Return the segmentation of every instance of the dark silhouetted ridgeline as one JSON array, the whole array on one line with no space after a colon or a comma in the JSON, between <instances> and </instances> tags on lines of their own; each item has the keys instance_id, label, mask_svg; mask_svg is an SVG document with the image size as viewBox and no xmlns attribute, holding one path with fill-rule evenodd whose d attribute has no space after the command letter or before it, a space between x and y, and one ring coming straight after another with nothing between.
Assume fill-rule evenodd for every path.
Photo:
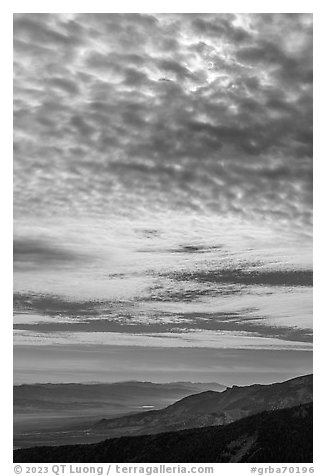
<instances>
[{"instance_id":1,"label":"dark silhouetted ridgeline","mask_svg":"<svg viewBox=\"0 0 326 476\"><path fill-rule=\"evenodd\" d=\"M150 435L114 438L96 444L49 447L38 447L14 451L14 462L40 463L45 462L61 463L65 462L78 463L102 463L106 462L141 463L192 463L235 462L270 463L310 463L313 459L313 439L312 424L313 409L312 402L290 408L265 412L250 416L224 426L209 427Z\"/></svg>"}]
</instances>

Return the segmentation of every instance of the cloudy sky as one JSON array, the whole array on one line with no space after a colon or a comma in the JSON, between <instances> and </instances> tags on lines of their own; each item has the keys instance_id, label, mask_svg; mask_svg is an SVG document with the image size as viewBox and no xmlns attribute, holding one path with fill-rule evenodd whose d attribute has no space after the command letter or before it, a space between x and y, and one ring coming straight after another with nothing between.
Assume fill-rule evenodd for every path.
<instances>
[{"instance_id":1,"label":"cloudy sky","mask_svg":"<svg viewBox=\"0 0 326 476\"><path fill-rule=\"evenodd\" d=\"M14 14L14 296L15 382L150 380L214 380L229 384L279 380L311 371L312 328L312 14Z\"/></svg>"}]
</instances>

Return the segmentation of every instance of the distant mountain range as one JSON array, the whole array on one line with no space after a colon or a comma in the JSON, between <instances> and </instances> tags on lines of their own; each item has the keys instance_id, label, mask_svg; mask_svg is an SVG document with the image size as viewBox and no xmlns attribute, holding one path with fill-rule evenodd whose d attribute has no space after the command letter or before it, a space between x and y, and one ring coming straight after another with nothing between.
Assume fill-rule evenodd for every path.
<instances>
[{"instance_id":1,"label":"distant mountain range","mask_svg":"<svg viewBox=\"0 0 326 476\"><path fill-rule=\"evenodd\" d=\"M97 408L97 413L113 415L139 411L143 408L150 407L161 408L186 396L208 390L223 391L227 386L216 383L199 383L185 382L159 383L132 381L104 384L100 383L88 384L69 383L65 384L44 384L20 385L14 386L13 393L14 411L26 413L36 411L54 411L58 413L72 411L77 412L81 409L85 412Z\"/></svg>"},{"instance_id":2,"label":"distant mountain range","mask_svg":"<svg viewBox=\"0 0 326 476\"><path fill-rule=\"evenodd\" d=\"M111 419L102 419L89 429L89 435L100 434L104 437L109 438L120 436L126 436L150 434L216 425L225 425L250 415L269 410L276 410L312 402L313 396L313 375L307 375L283 382L267 385L261 385L257 384L243 387L235 386L228 388L222 392L208 391L186 397L163 409L144 412Z\"/></svg>"},{"instance_id":3,"label":"distant mountain range","mask_svg":"<svg viewBox=\"0 0 326 476\"><path fill-rule=\"evenodd\" d=\"M132 381L128 382L83 384L72 383L62 384L39 384L14 386L13 392L14 414L14 447L18 448L36 446L40 444L57 445L62 444L99 442L102 438L101 434L87 434L85 430L104 417L111 418L133 413L138 413L154 409L161 409L187 396L209 390L222 391L227 387L216 383L199 383L185 382L159 383Z\"/></svg>"},{"instance_id":4,"label":"distant mountain range","mask_svg":"<svg viewBox=\"0 0 326 476\"><path fill-rule=\"evenodd\" d=\"M313 461L312 415L312 403L268 412L264 412L241 419L228 425L202 428L142 436L116 438L93 444L22 449L14 451L14 463L45 463L110 463L114 462L127 463L242 463L309 463ZM234 398L231 407L235 403Z\"/></svg>"}]
</instances>

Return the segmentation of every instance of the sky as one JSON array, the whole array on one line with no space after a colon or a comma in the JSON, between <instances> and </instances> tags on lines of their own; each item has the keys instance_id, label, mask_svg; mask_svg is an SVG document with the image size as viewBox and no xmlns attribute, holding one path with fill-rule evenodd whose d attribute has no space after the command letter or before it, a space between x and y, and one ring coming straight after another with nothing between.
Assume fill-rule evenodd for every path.
<instances>
[{"instance_id":1,"label":"sky","mask_svg":"<svg viewBox=\"0 0 326 476\"><path fill-rule=\"evenodd\" d=\"M186 380L241 384L276 381L311 372L312 360L312 14L88 14L14 14L14 383L139 380L164 381Z\"/></svg>"}]
</instances>

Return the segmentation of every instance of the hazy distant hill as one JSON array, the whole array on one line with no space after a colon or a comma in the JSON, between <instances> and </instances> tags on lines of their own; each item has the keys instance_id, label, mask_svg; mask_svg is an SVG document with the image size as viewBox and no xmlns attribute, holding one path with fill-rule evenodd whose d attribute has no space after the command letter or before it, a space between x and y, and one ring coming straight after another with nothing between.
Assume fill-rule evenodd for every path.
<instances>
[{"instance_id":1,"label":"hazy distant hill","mask_svg":"<svg viewBox=\"0 0 326 476\"><path fill-rule=\"evenodd\" d=\"M305 463L312 462L313 454L312 415L312 403L289 408L260 413L234 422L225 426L203 428L152 435L116 438L94 444L52 447L42 447L18 450L14 451L14 462L41 463L45 462L98 463L110 462L139 463L184 463L188 462L199 463L227 462L292 463Z\"/></svg>"},{"instance_id":2,"label":"hazy distant hill","mask_svg":"<svg viewBox=\"0 0 326 476\"><path fill-rule=\"evenodd\" d=\"M103 417L112 417L141 412L151 409L161 409L186 396L210 389L219 391L227 388L217 383L195 383L189 382L159 383L130 381L107 384L46 384L24 385L15 386L13 390L14 402L14 447L21 447L35 446L41 444L53 445L57 444L84 443L99 441L103 439L101 435L88 435L85 430Z\"/></svg>"},{"instance_id":3,"label":"hazy distant hill","mask_svg":"<svg viewBox=\"0 0 326 476\"><path fill-rule=\"evenodd\" d=\"M264 385L257 384L243 387L234 386L222 392L208 391L186 397L162 410L144 412L140 414L128 415L120 418L108 419L103 419L90 429L91 434L99 433L106 437L161 433L161 432L216 425L224 425L244 417L267 410L281 409L313 401L313 375L307 375L279 383Z\"/></svg>"},{"instance_id":4,"label":"hazy distant hill","mask_svg":"<svg viewBox=\"0 0 326 476\"><path fill-rule=\"evenodd\" d=\"M142 407L151 406L160 408L188 395L209 390L222 391L227 387L217 383L198 383L186 382L160 383L129 381L104 384L79 384L75 383L63 384L45 384L23 385L14 386L13 392L14 406L17 410L27 412L35 409L39 411L54 410L59 411L78 410L80 406L84 411L95 406L110 414L140 411Z\"/></svg>"}]
</instances>

